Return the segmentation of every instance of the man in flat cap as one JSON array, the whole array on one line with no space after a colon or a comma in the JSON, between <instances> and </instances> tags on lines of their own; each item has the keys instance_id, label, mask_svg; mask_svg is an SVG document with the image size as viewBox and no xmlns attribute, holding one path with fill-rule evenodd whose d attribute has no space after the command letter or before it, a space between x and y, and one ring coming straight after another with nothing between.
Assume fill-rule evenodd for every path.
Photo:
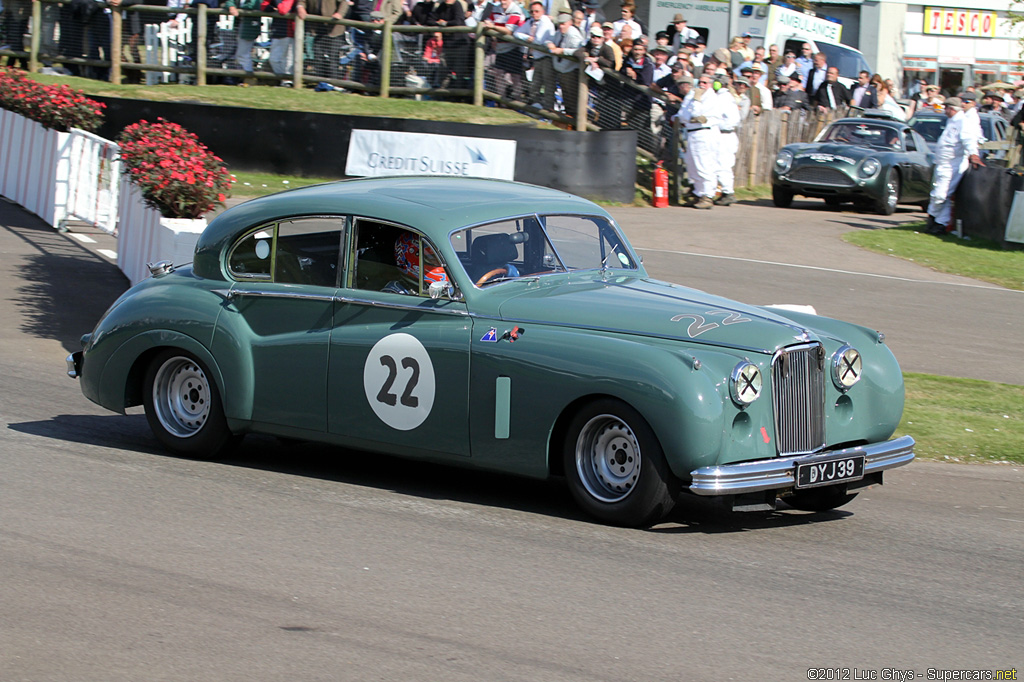
<instances>
[{"instance_id":1,"label":"man in flat cap","mask_svg":"<svg viewBox=\"0 0 1024 682\"><path fill-rule=\"evenodd\" d=\"M561 88L565 114L570 117L576 117L579 85L579 63L570 57L583 48L586 41L579 29L573 23L573 16L568 13L560 13L557 17L558 30L547 46L554 55L552 76ZM550 103L547 99L547 93L545 85L545 108L551 109L554 104L554 83L552 83Z\"/></svg>"},{"instance_id":2,"label":"man in flat cap","mask_svg":"<svg viewBox=\"0 0 1024 682\"><path fill-rule=\"evenodd\" d=\"M956 96L945 99L944 108L948 121L935 147L936 164L933 172L932 187L928 209L928 234L944 234L948 229L952 214L953 196L964 173L973 162L981 163L978 157L977 139L972 132L965 132L964 128L965 118L961 99Z\"/></svg>"}]
</instances>

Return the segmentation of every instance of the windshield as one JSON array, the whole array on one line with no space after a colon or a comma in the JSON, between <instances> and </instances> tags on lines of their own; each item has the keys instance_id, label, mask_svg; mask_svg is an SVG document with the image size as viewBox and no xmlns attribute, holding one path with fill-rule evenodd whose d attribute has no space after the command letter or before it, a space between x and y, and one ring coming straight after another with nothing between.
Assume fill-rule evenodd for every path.
<instances>
[{"instance_id":1,"label":"windshield","mask_svg":"<svg viewBox=\"0 0 1024 682\"><path fill-rule=\"evenodd\" d=\"M922 117L916 117L911 120L910 125L924 137L928 143L933 143L937 142L946 126L949 119L944 116L940 117L932 116L924 116ZM993 120L989 117L984 117L980 119L982 131L984 138L988 140L997 139L993 132Z\"/></svg>"},{"instance_id":2,"label":"windshield","mask_svg":"<svg viewBox=\"0 0 1024 682\"><path fill-rule=\"evenodd\" d=\"M465 272L478 287L511 279L586 269L637 269L635 261L615 227L604 218L596 216L562 215L533 215L460 230L452 234L451 243Z\"/></svg>"},{"instance_id":3,"label":"windshield","mask_svg":"<svg viewBox=\"0 0 1024 682\"><path fill-rule=\"evenodd\" d=\"M902 149L899 132L886 126L874 125L863 123L841 123L830 126L817 141L822 142L879 147L889 149Z\"/></svg>"}]
</instances>

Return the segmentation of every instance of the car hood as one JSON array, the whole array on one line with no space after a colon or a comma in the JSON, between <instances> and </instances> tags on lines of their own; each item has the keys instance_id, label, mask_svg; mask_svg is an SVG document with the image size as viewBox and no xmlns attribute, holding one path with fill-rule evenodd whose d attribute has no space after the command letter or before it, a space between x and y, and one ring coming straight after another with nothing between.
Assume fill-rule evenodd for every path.
<instances>
[{"instance_id":1,"label":"car hood","mask_svg":"<svg viewBox=\"0 0 1024 682\"><path fill-rule=\"evenodd\" d=\"M502 319L523 325L533 322L677 339L756 352L771 352L784 346L818 339L816 333L774 312L682 286L654 280L609 275L606 282L598 276L582 278L575 276L556 284L535 283L526 291L503 302L498 310Z\"/></svg>"},{"instance_id":2,"label":"car hood","mask_svg":"<svg viewBox=\"0 0 1024 682\"><path fill-rule=\"evenodd\" d=\"M811 144L796 145L790 149L794 155L794 164L812 162L823 162L843 164L851 166L855 166L866 157L877 155L884 150L864 145L839 144L835 143L815 143Z\"/></svg>"}]
</instances>

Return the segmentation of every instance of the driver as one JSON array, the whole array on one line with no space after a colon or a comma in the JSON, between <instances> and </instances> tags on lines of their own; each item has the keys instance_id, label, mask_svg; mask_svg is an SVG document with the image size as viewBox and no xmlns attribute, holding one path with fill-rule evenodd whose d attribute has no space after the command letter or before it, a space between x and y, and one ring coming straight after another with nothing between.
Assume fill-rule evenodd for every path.
<instances>
[{"instance_id":1,"label":"driver","mask_svg":"<svg viewBox=\"0 0 1024 682\"><path fill-rule=\"evenodd\" d=\"M404 281L391 281L384 290L400 293L414 294L418 292L420 279L420 240L418 236L409 232L404 232L395 242L395 261L402 275ZM422 246L424 266L423 271L423 282L425 287L429 287L431 283L448 281L448 276L437 255L431 246L423 240Z\"/></svg>"}]
</instances>

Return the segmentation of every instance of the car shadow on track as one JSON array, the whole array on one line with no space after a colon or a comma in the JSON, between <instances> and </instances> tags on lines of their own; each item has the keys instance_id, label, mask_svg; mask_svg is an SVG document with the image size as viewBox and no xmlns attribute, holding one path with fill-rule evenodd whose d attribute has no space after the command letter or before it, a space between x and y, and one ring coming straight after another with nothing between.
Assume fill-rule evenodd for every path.
<instances>
[{"instance_id":1,"label":"car shadow on track","mask_svg":"<svg viewBox=\"0 0 1024 682\"><path fill-rule=\"evenodd\" d=\"M219 461L222 465L316 479L392 492L428 500L446 500L464 504L506 509L585 523L601 524L581 512L571 499L563 479L537 480L348 449L337 446L257 435L247 435L241 446ZM143 414L105 416L93 415L60 415L51 419L9 424L8 428L20 433L118 450L129 456L134 454L175 459L163 450L152 435ZM709 499L683 495L670 515L647 531L657 533L701 533L718 534L802 525L842 519L852 514L844 511L810 514L789 510L780 504L780 511L736 513Z\"/></svg>"}]
</instances>

